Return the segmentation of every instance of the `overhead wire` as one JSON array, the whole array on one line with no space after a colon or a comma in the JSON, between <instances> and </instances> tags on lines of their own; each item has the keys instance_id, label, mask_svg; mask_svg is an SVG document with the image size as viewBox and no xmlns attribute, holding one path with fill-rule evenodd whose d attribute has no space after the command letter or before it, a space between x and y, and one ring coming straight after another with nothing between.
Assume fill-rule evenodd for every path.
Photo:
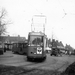
<instances>
[{"instance_id":1,"label":"overhead wire","mask_svg":"<svg viewBox=\"0 0 75 75\"><path fill-rule=\"evenodd\" d=\"M64 18L67 14L65 11L65 10L59 0L58 1L59 3L62 8L63 12L64 12L64 16L61 18Z\"/></svg>"},{"instance_id":2,"label":"overhead wire","mask_svg":"<svg viewBox=\"0 0 75 75\"><path fill-rule=\"evenodd\" d=\"M64 18L67 14L74 15L75 15L75 13L66 13L65 10L59 0L58 1L62 8L64 13L64 16L61 18Z\"/></svg>"},{"instance_id":3,"label":"overhead wire","mask_svg":"<svg viewBox=\"0 0 75 75\"><path fill-rule=\"evenodd\" d=\"M26 1L29 5L30 6L34 8L34 10L35 10L40 14L42 15L43 13L40 12L36 7L31 4L26 0Z\"/></svg>"}]
</instances>

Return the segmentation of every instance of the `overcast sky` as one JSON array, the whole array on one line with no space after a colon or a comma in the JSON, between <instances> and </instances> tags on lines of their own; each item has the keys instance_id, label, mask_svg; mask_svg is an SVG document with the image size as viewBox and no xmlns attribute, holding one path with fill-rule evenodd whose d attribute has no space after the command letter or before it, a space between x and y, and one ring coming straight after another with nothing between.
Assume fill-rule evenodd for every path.
<instances>
[{"instance_id":1,"label":"overcast sky","mask_svg":"<svg viewBox=\"0 0 75 75\"><path fill-rule=\"evenodd\" d=\"M41 15L41 14L46 16L47 22L45 26L45 33L47 34L48 38L51 38L53 32L53 37L58 40L63 42L65 45L66 43L71 45L71 46L75 48L75 0L0 0L0 8L5 8L8 14L7 15L9 18L13 23L14 24L8 25L7 30L9 33L7 34L14 35L19 35L27 37L29 31L30 33L31 29L31 25L32 21L31 21L34 15Z\"/></svg>"}]
</instances>

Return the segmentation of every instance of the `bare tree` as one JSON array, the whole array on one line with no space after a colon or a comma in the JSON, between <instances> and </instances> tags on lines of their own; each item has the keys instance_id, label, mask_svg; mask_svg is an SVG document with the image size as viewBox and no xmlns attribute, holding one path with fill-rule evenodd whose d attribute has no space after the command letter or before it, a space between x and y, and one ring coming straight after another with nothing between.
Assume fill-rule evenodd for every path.
<instances>
[{"instance_id":1,"label":"bare tree","mask_svg":"<svg viewBox=\"0 0 75 75\"><path fill-rule=\"evenodd\" d=\"M7 25L11 22L6 21L6 15L7 13L5 9L2 9L0 12L0 37L1 35L6 33L6 25Z\"/></svg>"}]
</instances>

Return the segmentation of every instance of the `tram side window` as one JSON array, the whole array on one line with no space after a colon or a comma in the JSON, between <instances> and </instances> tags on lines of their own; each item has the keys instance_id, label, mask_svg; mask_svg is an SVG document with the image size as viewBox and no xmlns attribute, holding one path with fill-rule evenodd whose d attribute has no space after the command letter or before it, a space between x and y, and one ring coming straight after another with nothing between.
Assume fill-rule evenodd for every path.
<instances>
[{"instance_id":1,"label":"tram side window","mask_svg":"<svg viewBox=\"0 0 75 75\"><path fill-rule=\"evenodd\" d=\"M24 44L20 43L19 42L18 47L23 47L23 45Z\"/></svg>"},{"instance_id":2,"label":"tram side window","mask_svg":"<svg viewBox=\"0 0 75 75\"><path fill-rule=\"evenodd\" d=\"M28 43L24 43L23 45L24 49L26 47L28 47Z\"/></svg>"},{"instance_id":3,"label":"tram side window","mask_svg":"<svg viewBox=\"0 0 75 75\"><path fill-rule=\"evenodd\" d=\"M14 42L13 46L15 47L16 45Z\"/></svg>"},{"instance_id":4,"label":"tram side window","mask_svg":"<svg viewBox=\"0 0 75 75\"><path fill-rule=\"evenodd\" d=\"M17 47L17 44L15 43L12 45L15 47Z\"/></svg>"},{"instance_id":5,"label":"tram side window","mask_svg":"<svg viewBox=\"0 0 75 75\"><path fill-rule=\"evenodd\" d=\"M18 43L16 45L18 48Z\"/></svg>"}]
</instances>

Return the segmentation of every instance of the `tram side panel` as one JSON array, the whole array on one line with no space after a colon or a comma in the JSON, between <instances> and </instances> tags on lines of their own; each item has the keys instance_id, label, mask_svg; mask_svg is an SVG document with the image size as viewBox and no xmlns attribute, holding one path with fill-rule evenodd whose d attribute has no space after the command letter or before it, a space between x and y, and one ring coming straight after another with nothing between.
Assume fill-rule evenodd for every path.
<instances>
[{"instance_id":1,"label":"tram side panel","mask_svg":"<svg viewBox=\"0 0 75 75\"><path fill-rule=\"evenodd\" d=\"M27 54L28 46L26 43L15 43L14 45L13 43L12 52L21 54L25 54L26 55Z\"/></svg>"},{"instance_id":2,"label":"tram side panel","mask_svg":"<svg viewBox=\"0 0 75 75\"><path fill-rule=\"evenodd\" d=\"M18 49L17 43L14 43L12 48L12 52L17 53L18 53L19 47Z\"/></svg>"},{"instance_id":3,"label":"tram side panel","mask_svg":"<svg viewBox=\"0 0 75 75\"><path fill-rule=\"evenodd\" d=\"M24 53L23 54L27 55L28 47L28 43L25 43L23 46L23 51Z\"/></svg>"}]
</instances>

